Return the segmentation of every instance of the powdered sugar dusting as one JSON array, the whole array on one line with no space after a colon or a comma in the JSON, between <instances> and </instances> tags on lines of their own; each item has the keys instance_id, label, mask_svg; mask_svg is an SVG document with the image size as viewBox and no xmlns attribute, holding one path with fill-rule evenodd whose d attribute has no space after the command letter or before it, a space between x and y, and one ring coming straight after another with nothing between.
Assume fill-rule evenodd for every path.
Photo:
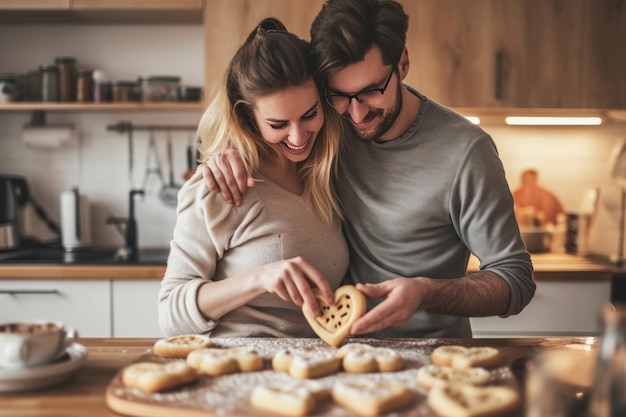
<instances>
[{"instance_id":1,"label":"powdered sugar dusting","mask_svg":"<svg viewBox=\"0 0 626 417\"><path fill-rule=\"evenodd\" d=\"M222 347L246 347L254 349L266 361L263 371L225 375L217 377L203 376L196 382L164 392L155 394L145 393L137 389L123 387L119 374L112 382L112 394L124 401L147 403L169 409L181 408L194 409L212 415L263 416L267 414L251 406L248 399L253 389L258 385L275 384L284 381L285 385L293 383L294 379L286 373L271 370L271 358L281 350L288 350L291 354L318 352L336 353L338 350L328 345L319 339L267 338L213 338L214 345ZM347 342L364 343L374 347L380 347L392 349L401 355L405 362L405 369L395 372L358 374L352 374L341 372L315 379L324 387L330 390L337 381L361 381L365 378L370 381L397 380L403 381L415 394L416 399L411 407L400 411L386 414L386 416L434 416L426 401L427 391L417 384L417 371L424 365L430 364L430 354L434 348L441 344L441 340L433 339L382 340L378 339L355 339ZM317 405L311 416L353 417L353 413L336 405L329 399ZM510 386L519 391L518 384L509 366L504 365L491 371L492 380L490 384ZM171 360L148 354L137 359L159 362Z\"/></svg>"}]
</instances>

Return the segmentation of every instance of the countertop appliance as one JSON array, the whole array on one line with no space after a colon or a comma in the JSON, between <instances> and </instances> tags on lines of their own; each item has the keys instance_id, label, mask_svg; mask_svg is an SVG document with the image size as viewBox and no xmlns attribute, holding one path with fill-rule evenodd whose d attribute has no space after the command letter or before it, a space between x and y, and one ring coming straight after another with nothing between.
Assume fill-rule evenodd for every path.
<instances>
[{"instance_id":1,"label":"countertop appliance","mask_svg":"<svg viewBox=\"0 0 626 417\"><path fill-rule=\"evenodd\" d=\"M91 228L89 202L87 196L80 194L76 187L71 190L62 192L60 196L60 206L61 224L62 246L67 251L77 250L91 245Z\"/></svg>"},{"instance_id":2,"label":"countertop appliance","mask_svg":"<svg viewBox=\"0 0 626 417\"><path fill-rule=\"evenodd\" d=\"M29 191L27 182L24 177L7 175L0 175L0 251L14 249L19 247L21 242L19 219L19 210L27 204L29 200Z\"/></svg>"}]
</instances>

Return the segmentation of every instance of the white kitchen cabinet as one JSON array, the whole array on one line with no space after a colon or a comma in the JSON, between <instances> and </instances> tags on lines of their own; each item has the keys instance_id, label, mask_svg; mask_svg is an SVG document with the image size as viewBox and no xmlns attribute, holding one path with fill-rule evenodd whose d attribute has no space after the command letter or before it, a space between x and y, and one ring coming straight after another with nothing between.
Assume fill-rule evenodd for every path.
<instances>
[{"instance_id":1,"label":"white kitchen cabinet","mask_svg":"<svg viewBox=\"0 0 626 417\"><path fill-rule=\"evenodd\" d=\"M492 317L470 319L474 337L512 337L599 336L602 330L599 315L602 307L610 301L611 285L610 281L578 281L574 282L556 281L537 282L537 289L533 299L520 314L506 318Z\"/></svg>"},{"instance_id":2,"label":"white kitchen cabinet","mask_svg":"<svg viewBox=\"0 0 626 417\"><path fill-rule=\"evenodd\" d=\"M157 308L158 294L161 283L159 280L114 280L112 286L113 332L113 337L164 337L158 326L158 312Z\"/></svg>"},{"instance_id":3,"label":"white kitchen cabinet","mask_svg":"<svg viewBox=\"0 0 626 417\"><path fill-rule=\"evenodd\" d=\"M111 283L107 280L86 281L68 280L0 280L0 321L7 322L42 319L47 320L60 321L77 330L80 337L110 337L112 321L111 314Z\"/></svg>"}]
</instances>

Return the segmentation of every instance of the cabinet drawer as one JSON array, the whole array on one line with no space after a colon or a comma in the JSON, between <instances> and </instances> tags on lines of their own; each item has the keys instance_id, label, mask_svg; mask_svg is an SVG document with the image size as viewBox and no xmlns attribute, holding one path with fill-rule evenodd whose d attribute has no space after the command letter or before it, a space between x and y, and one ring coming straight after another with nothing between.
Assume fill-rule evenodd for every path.
<instances>
[{"instance_id":1,"label":"cabinet drawer","mask_svg":"<svg viewBox=\"0 0 626 417\"><path fill-rule=\"evenodd\" d=\"M492 317L470 319L474 337L557 336L599 336L602 330L599 316L602 306L610 302L611 284L609 280L600 282L537 282L537 289L533 299L520 314L506 318Z\"/></svg>"},{"instance_id":2,"label":"cabinet drawer","mask_svg":"<svg viewBox=\"0 0 626 417\"><path fill-rule=\"evenodd\" d=\"M80 337L111 337L111 308L110 304L111 292L109 281L48 281L26 280L0 280L0 321L5 322L42 319L60 321L77 330Z\"/></svg>"},{"instance_id":3,"label":"cabinet drawer","mask_svg":"<svg viewBox=\"0 0 626 417\"><path fill-rule=\"evenodd\" d=\"M113 328L113 337L164 337L158 325L158 293L161 285L161 281L148 281L114 280L112 284Z\"/></svg>"}]
</instances>

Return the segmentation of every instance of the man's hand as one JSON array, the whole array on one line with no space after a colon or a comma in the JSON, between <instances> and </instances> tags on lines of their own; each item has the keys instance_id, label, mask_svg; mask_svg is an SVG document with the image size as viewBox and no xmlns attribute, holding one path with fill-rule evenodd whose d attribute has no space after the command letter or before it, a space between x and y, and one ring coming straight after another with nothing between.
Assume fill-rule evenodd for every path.
<instances>
[{"instance_id":1,"label":"man's hand","mask_svg":"<svg viewBox=\"0 0 626 417\"><path fill-rule=\"evenodd\" d=\"M206 163L200 165L200 169L209 189L215 193L221 193L225 201L239 206L249 187L253 187L255 183L254 178L246 171L242 160L238 152L232 149L229 149L213 155Z\"/></svg>"},{"instance_id":2,"label":"man's hand","mask_svg":"<svg viewBox=\"0 0 626 417\"><path fill-rule=\"evenodd\" d=\"M351 328L351 335L365 334L391 327L397 327L403 325L416 310L421 306L422 300L422 292L421 292L418 279L412 278L397 278L378 284L357 284L357 289L369 298L385 298L385 300L355 322Z\"/></svg>"}]
</instances>

